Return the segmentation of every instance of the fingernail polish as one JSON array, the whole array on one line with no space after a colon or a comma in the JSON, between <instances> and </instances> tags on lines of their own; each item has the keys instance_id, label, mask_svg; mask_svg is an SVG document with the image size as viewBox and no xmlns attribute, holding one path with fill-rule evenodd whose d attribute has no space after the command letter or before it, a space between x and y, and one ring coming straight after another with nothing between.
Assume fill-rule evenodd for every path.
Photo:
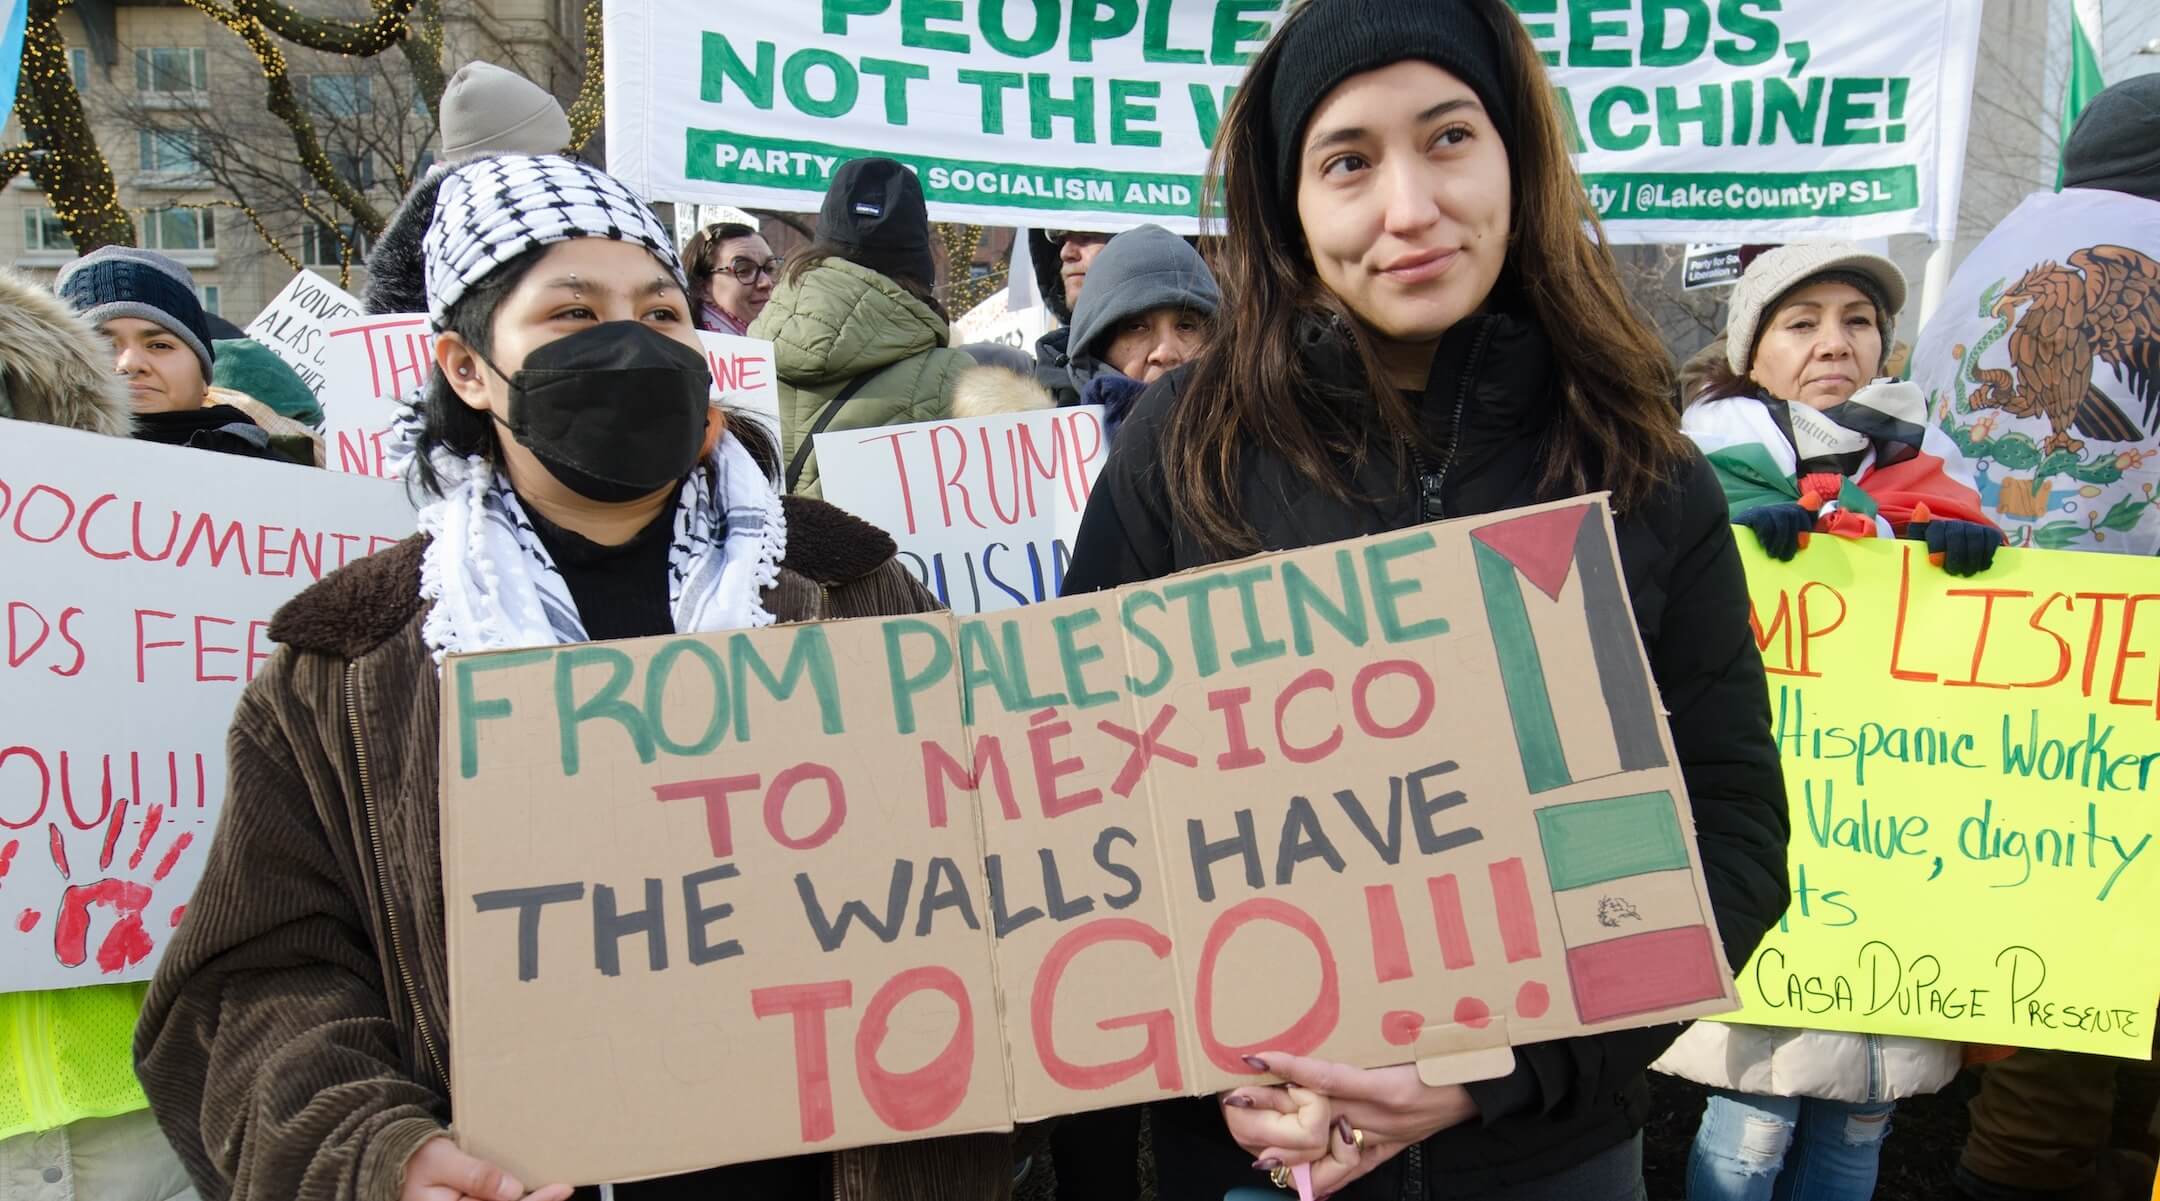
<instances>
[{"instance_id":1,"label":"fingernail polish","mask_svg":"<svg viewBox=\"0 0 2160 1201\"><path fill-rule=\"evenodd\" d=\"M1334 1126L1335 1132L1342 1143L1347 1146L1353 1144L1353 1126L1347 1117L1338 1117L1335 1121Z\"/></svg>"},{"instance_id":2,"label":"fingernail polish","mask_svg":"<svg viewBox=\"0 0 2160 1201\"><path fill-rule=\"evenodd\" d=\"M1254 1105L1250 1098L1240 1095L1232 1095L1224 1099L1223 1104L1229 1107L1240 1108L1250 1108Z\"/></svg>"},{"instance_id":3,"label":"fingernail polish","mask_svg":"<svg viewBox=\"0 0 2160 1201\"><path fill-rule=\"evenodd\" d=\"M1283 1166L1280 1160L1272 1157L1255 1160L1252 1166L1255 1170L1271 1172Z\"/></svg>"},{"instance_id":4,"label":"fingernail polish","mask_svg":"<svg viewBox=\"0 0 2160 1201\"><path fill-rule=\"evenodd\" d=\"M1244 1062L1256 1071L1261 1072L1266 1072L1270 1070L1266 1062L1253 1055L1242 1056Z\"/></svg>"}]
</instances>

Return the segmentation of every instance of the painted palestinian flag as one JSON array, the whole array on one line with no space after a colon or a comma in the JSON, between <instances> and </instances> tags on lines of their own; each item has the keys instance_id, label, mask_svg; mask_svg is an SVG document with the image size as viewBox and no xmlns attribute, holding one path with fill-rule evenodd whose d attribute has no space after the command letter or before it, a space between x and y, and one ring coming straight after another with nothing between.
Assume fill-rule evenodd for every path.
<instances>
[{"instance_id":1,"label":"painted palestinian flag","mask_svg":"<svg viewBox=\"0 0 2160 1201\"><path fill-rule=\"evenodd\" d=\"M1597 507L1585 503L1484 526L1472 532L1474 557L1527 787L1533 795L1592 779L1663 766L1668 762L1657 723L1662 720L1640 650L1632 610L1621 582L1607 524L1594 516ZM1590 665L1596 692L1583 687L1583 665Z\"/></svg>"},{"instance_id":2,"label":"painted palestinian flag","mask_svg":"<svg viewBox=\"0 0 2160 1201\"><path fill-rule=\"evenodd\" d=\"M1540 841L1559 919L1571 988L1580 1020L1599 1024L1665 1008L1725 997L1724 967L1709 917L1701 907L1690 868L1688 836L1671 793L1660 791L1544 807L1536 812Z\"/></svg>"}]
</instances>

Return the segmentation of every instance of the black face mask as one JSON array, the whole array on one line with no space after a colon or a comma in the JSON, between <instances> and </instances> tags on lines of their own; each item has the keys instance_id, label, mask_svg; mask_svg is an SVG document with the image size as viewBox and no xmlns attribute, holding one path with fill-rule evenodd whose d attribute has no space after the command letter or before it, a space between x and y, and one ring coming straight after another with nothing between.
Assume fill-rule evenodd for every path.
<instances>
[{"instance_id":1,"label":"black face mask","mask_svg":"<svg viewBox=\"0 0 2160 1201\"><path fill-rule=\"evenodd\" d=\"M620 503L646 496L686 477L698 460L707 424L711 378L705 356L642 322L617 321L598 324L533 350L515 375L505 375L490 361L487 365L509 384L508 429L559 482L579 495L599 503Z\"/></svg>"}]
</instances>

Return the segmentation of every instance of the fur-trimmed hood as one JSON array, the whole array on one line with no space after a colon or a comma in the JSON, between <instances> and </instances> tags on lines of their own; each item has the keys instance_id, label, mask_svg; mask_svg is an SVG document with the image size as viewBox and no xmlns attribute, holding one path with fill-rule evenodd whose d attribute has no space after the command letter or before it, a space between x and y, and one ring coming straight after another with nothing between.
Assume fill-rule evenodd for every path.
<instances>
[{"instance_id":1,"label":"fur-trimmed hood","mask_svg":"<svg viewBox=\"0 0 2160 1201\"><path fill-rule=\"evenodd\" d=\"M952 395L952 417L969 418L1047 410L1056 406L1052 395L1030 375L1023 375L1001 366L983 365L968 369L956 379Z\"/></svg>"},{"instance_id":2,"label":"fur-trimmed hood","mask_svg":"<svg viewBox=\"0 0 2160 1201\"><path fill-rule=\"evenodd\" d=\"M30 278L0 267L0 375L5 377L1 389L14 418L118 437L129 437L133 429L132 402L125 379L114 372L111 351L103 338L48 289Z\"/></svg>"}]
</instances>

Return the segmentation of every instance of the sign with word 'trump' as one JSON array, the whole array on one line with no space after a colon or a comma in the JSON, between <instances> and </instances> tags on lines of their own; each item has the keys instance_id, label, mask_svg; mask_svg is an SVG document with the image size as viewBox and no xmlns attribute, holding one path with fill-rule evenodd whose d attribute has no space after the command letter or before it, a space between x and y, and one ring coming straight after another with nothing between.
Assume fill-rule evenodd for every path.
<instances>
[{"instance_id":1,"label":"sign with word 'trump'","mask_svg":"<svg viewBox=\"0 0 2160 1201\"><path fill-rule=\"evenodd\" d=\"M822 433L815 441L825 499L885 529L895 540L902 559L930 591L957 613L977 613L1039 602L1058 595L1088 497L1109 453L1100 405Z\"/></svg>"}]
</instances>

